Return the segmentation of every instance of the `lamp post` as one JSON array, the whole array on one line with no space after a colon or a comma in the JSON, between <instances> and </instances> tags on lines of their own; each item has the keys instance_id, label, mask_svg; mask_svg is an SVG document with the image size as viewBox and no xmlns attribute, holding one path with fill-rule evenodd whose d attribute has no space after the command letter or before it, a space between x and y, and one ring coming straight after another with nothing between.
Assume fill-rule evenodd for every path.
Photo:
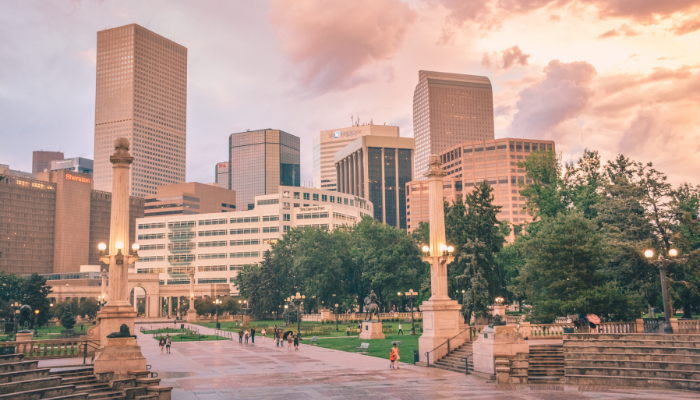
<instances>
[{"instance_id":1,"label":"lamp post","mask_svg":"<svg viewBox=\"0 0 700 400\"><path fill-rule=\"evenodd\" d=\"M293 295L287 298L287 301L292 303L296 306L297 318L297 333L300 337L300 333L301 311L301 305L305 299L305 295L301 295L298 291L296 294L297 295Z\"/></svg>"},{"instance_id":2,"label":"lamp post","mask_svg":"<svg viewBox=\"0 0 700 400\"><path fill-rule=\"evenodd\" d=\"M14 319L13 317L14 323L14 327L15 335L18 331L19 311L20 306L22 305L17 302L13 303L15 304L11 304L11 306L14 310Z\"/></svg>"},{"instance_id":3,"label":"lamp post","mask_svg":"<svg viewBox=\"0 0 700 400\"><path fill-rule=\"evenodd\" d=\"M218 309L220 304L222 304L222 301L217 298L213 303L216 307L216 329L220 329L220 325L218 317Z\"/></svg>"},{"instance_id":4,"label":"lamp post","mask_svg":"<svg viewBox=\"0 0 700 400\"><path fill-rule=\"evenodd\" d=\"M97 301L101 308L107 303L106 296L107 298L106 294L105 296L100 295L102 296L98 296L98 301Z\"/></svg>"},{"instance_id":5,"label":"lamp post","mask_svg":"<svg viewBox=\"0 0 700 400\"><path fill-rule=\"evenodd\" d=\"M660 276L660 280L662 288L662 294L665 320L663 326L663 332L666 334L673 334L673 329L670 322L671 317L671 313L667 287L667 271L669 267L675 263L675 260L665 258L660 254L656 260L651 260L654 255L654 250L647 249L644 253L645 257L650 260L650 262L659 268ZM668 255L673 258L678 257L678 251L675 249L670 249Z\"/></svg>"},{"instance_id":6,"label":"lamp post","mask_svg":"<svg viewBox=\"0 0 700 400\"><path fill-rule=\"evenodd\" d=\"M37 336L38 334L38 317L40 310L37 309L33 312L35 312L35 318L34 331L34 335Z\"/></svg>"},{"instance_id":7,"label":"lamp post","mask_svg":"<svg viewBox=\"0 0 700 400\"><path fill-rule=\"evenodd\" d=\"M404 293L405 299L410 300L411 322L412 326L410 335L416 335L414 323L413 303L416 298L418 297L418 293L413 291L412 289L409 289L409 291Z\"/></svg>"},{"instance_id":8,"label":"lamp post","mask_svg":"<svg viewBox=\"0 0 700 400\"><path fill-rule=\"evenodd\" d=\"M123 254L124 246L124 242L118 241L114 244L114 249L116 250L116 254L109 255L105 254L108 246L104 243L98 244L99 254L99 260L105 264L119 266L114 268L110 268L110 272L120 276L116 279L110 279L110 291L112 295L110 300L117 306L132 306L126 298L127 278L127 266L134 263L139 260L138 251L140 247L138 243L133 243L132 248L133 255Z\"/></svg>"},{"instance_id":9,"label":"lamp post","mask_svg":"<svg viewBox=\"0 0 700 400\"><path fill-rule=\"evenodd\" d=\"M338 308L339 306L336 302L334 312L335 312L336 326L336 332L339 332L338 321Z\"/></svg>"}]
</instances>

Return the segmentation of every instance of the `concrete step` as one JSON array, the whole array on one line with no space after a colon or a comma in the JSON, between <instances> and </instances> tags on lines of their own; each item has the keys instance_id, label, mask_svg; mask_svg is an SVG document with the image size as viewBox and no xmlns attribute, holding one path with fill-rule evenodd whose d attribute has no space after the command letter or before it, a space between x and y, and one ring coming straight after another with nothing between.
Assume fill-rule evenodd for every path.
<instances>
[{"instance_id":1,"label":"concrete step","mask_svg":"<svg viewBox=\"0 0 700 400\"><path fill-rule=\"evenodd\" d=\"M49 369L47 368L45 369L37 369L16 371L10 372L0 373L0 384L3 383L14 382L39 379L49 377Z\"/></svg>"},{"instance_id":2,"label":"concrete step","mask_svg":"<svg viewBox=\"0 0 700 400\"><path fill-rule=\"evenodd\" d=\"M137 400L159 400L159 396L157 395L146 395L144 396L138 396L134 399Z\"/></svg>"},{"instance_id":3,"label":"concrete step","mask_svg":"<svg viewBox=\"0 0 700 400\"><path fill-rule=\"evenodd\" d=\"M74 385L63 385L61 386L54 386L34 389L30 390L16 391L11 392L8 394L0 394L0 400L30 400L41 399L64 396L74 394Z\"/></svg>"},{"instance_id":4,"label":"concrete step","mask_svg":"<svg viewBox=\"0 0 700 400\"><path fill-rule=\"evenodd\" d=\"M565 376L528 376L528 384L548 384L565 383Z\"/></svg>"},{"instance_id":5,"label":"concrete step","mask_svg":"<svg viewBox=\"0 0 700 400\"><path fill-rule=\"evenodd\" d=\"M20 361L14 362L0 363L0 373L3 373L17 371L22 371L36 369L38 368L38 360L34 360L32 361Z\"/></svg>"},{"instance_id":6,"label":"concrete step","mask_svg":"<svg viewBox=\"0 0 700 400\"><path fill-rule=\"evenodd\" d=\"M28 391L38 389L60 386L61 384L61 377L44 377L46 378L33 379L16 382L0 383L0 394L4 395L12 393Z\"/></svg>"},{"instance_id":7,"label":"concrete step","mask_svg":"<svg viewBox=\"0 0 700 400\"><path fill-rule=\"evenodd\" d=\"M589 386L624 386L647 387L651 387L671 389L694 390L700 390L700 381L680 379L641 377L627 377L607 376L601 375L597 376L593 375L566 375L566 384L570 385Z\"/></svg>"},{"instance_id":8,"label":"concrete step","mask_svg":"<svg viewBox=\"0 0 700 400\"><path fill-rule=\"evenodd\" d=\"M567 334L564 340L564 344L568 341L604 340L622 340L626 339L643 340L675 341L681 341L696 342L700 341L700 334L652 334L654 333L646 334L637 334L627 333L607 334L599 333L597 334Z\"/></svg>"},{"instance_id":9,"label":"concrete step","mask_svg":"<svg viewBox=\"0 0 700 400\"><path fill-rule=\"evenodd\" d=\"M8 355L0 355L0 364L2 364L18 362L22 361L25 356L24 354L12 354Z\"/></svg>"},{"instance_id":10,"label":"concrete step","mask_svg":"<svg viewBox=\"0 0 700 400\"><path fill-rule=\"evenodd\" d=\"M465 373L465 371L464 367L460 368L450 366L441 364L431 364L431 366L441 369L446 370L452 371L454 372Z\"/></svg>"},{"instance_id":11,"label":"concrete step","mask_svg":"<svg viewBox=\"0 0 700 400\"><path fill-rule=\"evenodd\" d=\"M127 399L133 399L137 397L142 396L148 395L148 391L146 387L131 387L133 388L128 388L124 390L126 400Z\"/></svg>"},{"instance_id":12,"label":"concrete step","mask_svg":"<svg viewBox=\"0 0 700 400\"><path fill-rule=\"evenodd\" d=\"M125 399L124 393L121 391L105 391L107 392L102 392L92 393L88 394L88 399L91 400L97 399L104 400L112 400L110 399L120 400Z\"/></svg>"},{"instance_id":13,"label":"concrete step","mask_svg":"<svg viewBox=\"0 0 700 400\"><path fill-rule=\"evenodd\" d=\"M568 355L567 359L587 360L624 361L634 361L657 362L674 362L693 363L700 364L700 355L687 355L665 354L633 353L623 353L615 352L595 353L586 352L582 353L572 353Z\"/></svg>"},{"instance_id":14,"label":"concrete step","mask_svg":"<svg viewBox=\"0 0 700 400\"><path fill-rule=\"evenodd\" d=\"M564 349L572 347L595 347L599 348L616 347L650 347L673 348L689 348L700 349L700 342L686 341L653 340L622 339L616 340L581 341L564 341Z\"/></svg>"},{"instance_id":15,"label":"concrete step","mask_svg":"<svg viewBox=\"0 0 700 400\"><path fill-rule=\"evenodd\" d=\"M85 393L75 393L73 394L60 396L56 397L44 398L44 400L87 400L89 394Z\"/></svg>"},{"instance_id":16,"label":"concrete step","mask_svg":"<svg viewBox=\"0 0 700 400\"><path fill-rule=\"evenodd\" d=\"M112 391L108 383L96 383L92 384L82 385L77 385L76 387L76 391L89 393L93 393L103 391Z\"/></svg>"},{"instance_id":17,"label":"concrete step","mask_svg":"<svg viewBox=\"0 0 700 400\"><path fill-rule=\"evenodd\" d=\"M613 352L614 353L631 353L654 354L681 355L700 355L700 348L680 347L665 347L657 346L653 347L631 346L604 346L600 347L596 346L570 346L565 348L565 352L567 356L571 354L585 353L602 354Z\"/></svg>"},{"instance_id":18,"label":"concrete step","mask_svg":"<svg viewBox=\"0 0 700 400\"><path fill-rule=\"evenodd\" d=\"M601 367L614 368L635 368L642 369L665 370L674 370L693 371L700 372L700 364L693 362L662 362L640 361L612 360L601 360L595 359L591 360L577 359L571 359L566 361L566 367L589 368Z\"/></svg>"},{"instance_id":19,"label":"concrete step","mask_svg":"<svg viewBox=\"0 0 700 400\"><path fill-rule=\"evenodd\" d=\"M62 377L62 383L64 384L68 384L83 385L93 383L99 383L97 379L94 375L90 376L84 376L72 377L66 378Z\"/></svg>"},{"instance_id":20,"label":"concrete step","mask_svg":"<svg viewBox=\"0 0 700 400\"><path fill-rule=\"evenodd\" d=\"M56 367L51 368L51 374L65 377L74 376L94 375L94 369L92 365L89 365L84 367L70 367L66 368Z\"/></svg>"},{"instance_id":21,"label":"concrete step","mask_svg":"<svg viewBox=\"0 0 700 400\"><path fill-rule=\"evenodd\" d=\"M607 376L630 377L643 377L669 379L677 379L697 381L700 385L700 371L672 370L649 369L643 368L597 367L565 367L565 371L567 375L584 375Z\"/></svg>"},{"instance_id":22,"label":"concrete step","mask_svg":"<svg viewBox=\"0 0 700 400\"><path fill-rule=\"evenodd\" d=\"M465 367L465 363L464 361L454 360L440 360L436 363L440 365L450 366L452 367L464 369ZM473 363L470 362L469 365L470 370L473 369Z\"/></svg>"}]
</instances>

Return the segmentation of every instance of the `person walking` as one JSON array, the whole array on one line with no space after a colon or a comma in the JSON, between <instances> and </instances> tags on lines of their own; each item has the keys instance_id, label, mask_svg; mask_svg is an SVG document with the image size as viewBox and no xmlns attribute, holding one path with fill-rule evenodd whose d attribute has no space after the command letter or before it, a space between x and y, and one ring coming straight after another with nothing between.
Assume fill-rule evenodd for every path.
<instances>
[{"instance_id":1,"label":"person walking","mask_svg":"<svg viewBox=\"0 0 700 400\"><path fill-rule=\"evenodd\" d=\"M294 342L293 340L295 351L298 351L299 341L299 336L298 334L294 336Z\"/></svg>"},{"instance_id":2,"label":"person walking","mask_svg":"<svg viewBox=\"0 0 700 400\"><path fill-rule=\"evenodd\" d=\"M403 324L399 323L398 328L398 334L404 335L403 331L402 330L402 325Z\"/></svg>"},{"instance_id":3,"label":"person walking","mask_svg":"<svg viewBox=\"0 0 700 400\"><path fill-rule=\"evenodd\" d=\"M293 334L289 334L291 335L288 335L288 351L290 351L293 343Z\"/></svg>"},{"instance_id":4,"label":"person walking","mask_svg":"<svg viewBox=\"0 0 700 400\"><path fill-rule=\"evenodd\" d=\"M168 334L166 337L166 343L165 341L166 347L166 353L169 354L170 354L171 342L171 338Z\"/></svg>"},{"instance_id":5,"label":"person walking","mask_svg":"<svg viewBox=\"0 0 700 400\"><path fill-rule=\"evenodd\" d=\"M251 330L251 342L254 343L255 334L256 332L254 327L252 327Z\"/></svg>"},{"instance_id":6,"label":"person walking","mask_svg":"<svg viewBox=\"0 0 700 400\"><path fill-rule=\"evenodd\" d=\"M250 333L250 332L246 329L244 333L245 344L248 344Z\"/></svg>"},{"instance_id":7,"label":"person walking","mask_svg":"<svg viewBox=\"0 0 700 400\"><path fill-rule=\"evenodd\" d=\"M396 343L394 343L390 355L390 362L391 360L390 368L400 369L399 366L400 355L399 354L399 348L398 348Z\"/></svg>"},{"instance_id":8,"label":"person walking","mask_svg":"<svg viewBox=\"0 0 700 400\"><path fill-rule=\"evenodd\" d=\"M347 326L346 331L346 335L349 336L350 336L351 330L350 326Z\"/></svg>"},{"instance_id":9,"label":"person walking","mask_svg":"<svg viewBox=\"0 0 700 400\"><path fill-rule=\"evenodd\" d=\"M280 338L279 333L276 327L275 326L273 335L275 340L276 346L277 347L279 347L280 343Z\"/></svg>"},{"instance_id":10,"label":"person walking","mask_svg":"<svg viewBox=\"0 0 700 400\"><path fill-rule=\"evenodd\" d=\"M239 344L242 344L243 342L243 338L244 332L242 327L241 327L238 332L239 338Z\"/></svg>"},{"instance_id":11,"label":"person walking","mask_svg":"<svg viewBox=\"0 0 700 400\"><path fill-rule=\"evenodd\" d=\"M265 343L266 335L267 333L265 328L262 328L261 332L262 338L263 343Z\"/></svg>"},{"instance_id":12,"label":"person walking","mask_svg":"<svg viewBox=\"0 0 700 400\"><path fill-rule=\"evenodd\" d=\"M163 352L165 344L165 339L162 335L159 340L160 354L163 354Z\"/></svg>"}]
</instances>

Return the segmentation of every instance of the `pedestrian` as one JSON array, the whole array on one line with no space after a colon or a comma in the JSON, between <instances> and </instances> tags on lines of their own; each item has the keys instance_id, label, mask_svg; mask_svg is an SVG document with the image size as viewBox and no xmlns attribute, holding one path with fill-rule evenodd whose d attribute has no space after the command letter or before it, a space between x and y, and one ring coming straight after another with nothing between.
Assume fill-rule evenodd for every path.
<instances>
[{"instance_id":1,"label":"pedestrian","mask_svg":"<svg viewBox=\"0 0 700 400\"><path fill-rule=\"evenodd\" d=\"M294 342L293 340L295 351L298 351L299 341L299 336L298 334L294 336Z\"/></svg>"},{"instance_id":2,"label":"pedestrian","mask_svg":"<svg viewBox=\"0 0 700 400\"><path fill-rule=\"evenodd\" d=\"M171 338L168 334L166 337L166 343L165 341L166 346L166 350L167 354L170 354L171 342Z\"/></svg>"},{"instance_id":3,"label":"pedestrian","mask_svg":"<svg viewBox=\"0 0 700 400\"><path fill-rule=\"evenodd\" d=\"M250 332L246 329L244 333L245 344L248 344L250 333Z\"/></svg>"},{"instance_id":4,"label":"pedestrian","mask_svg":"<svg viewBox=\"0 0 700 400\"><path fill-rule=\"evenodd\" d=\"M162 335L159 340L160 354L163 354L163 352L165 344L165 339Z\"/></svg>"},{"instance_id":5,"label":"pedestrian","mask_svg":"<svg viewBox=\"0 0 700 400\"><path fill-rule=\"evenodd\" d=\"M398 334L404 335L403 331L402 330L402 325L403 324L399 323L398 328Z\"/></svg>"},{"instance_id":6,"label":"pedestrian","mask_svg":"<svg viewBox=\"0 0 700 400\"><path fill-rule=\"evenodd\" d=\"M275 340L276 346L277 347L279 347L280 341L279 332L278 332L276 327L275 326L273 335Z\"/></svg>"},{"instance_id":7,"label":"pedestrian","mask_svg":"<svg viewBox=\"0 0 700 400\"><path fill-rule=\"evenodd\" d=\"M261 333L263 341L264 344L265 342L267 332L265 328L262 328Z\"/></svg>"},{"instance_id":8,"label":"pedestrian","mask_svg":"<svg viewBox=\"0 0 700 400\"><path fill-rule=\"evenodd\" d=\"M350 326L347 326L346 330L346 334L349 338L351 331L351 330Z\"/></svg>"},{"instance_id":9,"label":"pedestrian","mask_svg":"<svg viewBox=\"0 0 700 400\"><path fill-rule=\"evenodd\" d=\"M289 334L291 335L288 335L288 351L290 351L293 343L293 334Z\"/></svg>"},{"instance_id":10,"label":"pedestrian","mask_svg":"<svg viewBox=\"0 0 700 400\"><path fill-rule=\"evenodd\" d=\"M254 343L254 340L256 331L254 327L252 327L251 330L251 342Z\"/></svg>"},{"instance_id":11,"label":"pedestrian","mask_svg":"<svg viewBox=\"0 0 700 400\"><path fill-rule=\"evenodd\" d=\"M242 327L241 327L238 332L239 338L239 344L242 344L243 342L243 338L244 332Z\"/></svg>"},{"instance_id":12,"label":"pedestrian","mask_svg":"<svg viewBox=\"0 0 700 400\"><path fill-rule=\"evenodd\" d=\"M389 367L393 368L400 369L399 366L400 355L399 354L399 348L398 348L396 343L394 343L390 355L391 366Z\"/></svg>"}]
</instances>

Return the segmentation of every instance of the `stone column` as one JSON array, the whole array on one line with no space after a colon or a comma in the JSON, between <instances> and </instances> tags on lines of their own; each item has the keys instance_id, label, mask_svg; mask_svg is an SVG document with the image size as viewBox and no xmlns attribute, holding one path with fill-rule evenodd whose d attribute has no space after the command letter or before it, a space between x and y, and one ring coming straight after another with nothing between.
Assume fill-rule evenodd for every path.
<instances>
[{"instance_id":1,"label":"stone column","mask_svg":"<svg viewBox=\"0 0 700 400\"><path fill-rule=\"evenodd\" d=\"M177 316L180 317L182 316L181 311L181 306L180 297L178 294L177 299Z\"/></svg>"},{"instance_id":2,"label":"stone column","mask_svg":"<svg viewBox=\"0 0 700 400\"><path fill-rule=\"evenodd\" d=\"M101 273L101 299L103 302L106 298L107 290L107 270L103 269Z\"/></svg>"},{"instance_id":3,"label":"stone column","mask_svg":"<svg viewBox=\"0 0 700 400\"><path fill-rule=\"evenodd\" d=\"M168 296L167 298L168 310L168 318L172 318L172 296Z\"/></svg>"},{"instance_id":4,"label":"stone column","mask_svg":"<svg viewBox=\"0 0 700 400\"><path fill-rule=\"evenodd\" d=\"M197 321L197 315L196 311L194 307L195 298L194 285L194 270L193 268L189 270L190 282L189 308L187 314L187 322L192 323Z\"/></svg>"},{"instance_id":5,"label":"stone column","mask_svg":"<svg viewBox=\"0 0 700 400\"><path fill-rule=\"evenodd\" d=\"M431 297L420 306L423 316L424 331L419 340L419 352L420 362L427 362L426 354L453 337L459 333L460 311L461 307L456 300L451 300L448 295L447 288L447 274L446 267L454 258L446 252L447 245L445 235L443 200L443 177L447 174L441 169L439 156L431 155L428 171L425 175L429 182L429 217L430 233L429 254L422 259L431 264ZM430 363L439 359L447 353L446 345L430 354ZM450 349L455 349L463 343L464 339L457 338L451 341Z\"/></svg>"}]
</instances>

